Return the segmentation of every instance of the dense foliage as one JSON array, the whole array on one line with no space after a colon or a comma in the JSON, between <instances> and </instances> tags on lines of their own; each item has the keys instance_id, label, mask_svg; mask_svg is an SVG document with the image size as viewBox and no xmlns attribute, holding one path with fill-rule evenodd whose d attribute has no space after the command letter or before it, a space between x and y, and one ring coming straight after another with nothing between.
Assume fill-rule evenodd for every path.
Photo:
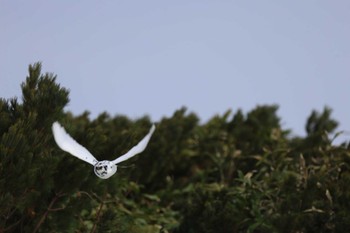
<instances>
[{"instance_id":1,"label":"dense foliage","mask_svg":"<svg viewBox=\"0 0 350 233\"><path fill-rule=\"evenodd\" d=\"M29 65L29 74L22 86L22 102L15 99L0 99L0 232L117 232L142 233L165 232L188 233L285 232L350 232L350 144L332 145L337 124L331 117L331 111L328 107L321 112L314 111L306 121L306 137L292 137L289 131L282 128L277 114L278 106L258 106L245 115L239 110L233 114L229 111L221 116L215 116L206 123L201 123L196 115L183 108L176 110L172 117L161 119L148 147L142 154L127 161L118 167L118 173L109 179L103 180L96 177L91 166L60 150L54 142L51 132L51 126L54 121L59 120L71 135L100 159L113 159L118 155L127 151L145 135L152 123L148 116L134 120L120 115L113 117L104 112L92 121L87 112L77 116L63 110L69 101L69 91L57 84L54 74L41 74L41 64Z\"/></svg>"}]
</instances>

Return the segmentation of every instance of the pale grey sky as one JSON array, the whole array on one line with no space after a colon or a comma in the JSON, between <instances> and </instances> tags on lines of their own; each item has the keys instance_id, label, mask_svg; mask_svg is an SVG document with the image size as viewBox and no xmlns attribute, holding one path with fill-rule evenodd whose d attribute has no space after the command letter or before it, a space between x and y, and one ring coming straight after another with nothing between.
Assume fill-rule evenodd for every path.
<instances>
[{"instance_id":1,"label":"pale grey sky","mask_svg":"<svg viewBox=\"0 0 350 233\"><path fill-rule=\"evenodd\" d=\"M171 116L174 111L182 106L186 106L204 121L217 114L223 114L227 109L249 111L259 104L279 104L279 112L284 128L291 128L295 134L303 135L306 119L313 109L322 111L325 104L333 109L333 115L340 123L339 130L350 130L350 13L350 0L248 1L224 1L202 0L170 1L60 1L36 0L30 1L0 0L0 96L6 98L20 95L20 83L26 78L28 65L37 61L43 61L43 71L57 73L59 83L70 90L71 101L67 109L77 114L89 109L94 117L103 111L108 111L111 115L124 114L132 118L148 114L155 122L164 116Z\"/></svg>"}]
</instances>

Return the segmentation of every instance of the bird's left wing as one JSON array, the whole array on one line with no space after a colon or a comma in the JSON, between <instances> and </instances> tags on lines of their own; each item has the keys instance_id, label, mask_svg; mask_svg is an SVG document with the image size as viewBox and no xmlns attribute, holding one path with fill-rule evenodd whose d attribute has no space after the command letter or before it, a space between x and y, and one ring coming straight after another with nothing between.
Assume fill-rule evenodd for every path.
<instances>
[{"instance_id":1,"label":"bird's left wing","mask_svg":"<svg viewBox=\"0 0 350 233\"><path fill-rule=\"evenodd\" d=\"M126 160L132 157L137 154L141 153L146 147L152 135L155 130L155 125L152 125L151 129L150 130L146 136L135 146L132 148L125 154L112 161L112 163L117 164Z\"/></svg>"},{"instance_id":2,"label":"bird's left wing","mask_svg":"<svg viewBox=\"0 0 350 233\"><path fill-rule=\"evenodd\" d=\"M56 142L59 147L63 150L84 161L94 166L98 161L96 159L88 150L76 142L65 130L58 122L54 122L52 126L53 135Z\"/></svg>"}]
</instances>

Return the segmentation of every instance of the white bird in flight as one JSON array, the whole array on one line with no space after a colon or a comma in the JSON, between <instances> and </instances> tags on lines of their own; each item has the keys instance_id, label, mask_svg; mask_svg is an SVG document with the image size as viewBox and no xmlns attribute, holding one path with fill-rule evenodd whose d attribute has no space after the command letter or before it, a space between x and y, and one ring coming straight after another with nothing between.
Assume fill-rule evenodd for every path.
<instances>
[{"instance_id":1,"label":"white bird in flight","mask_svg":"<svg viewBox=\"0 0 350 233\"><path fill-rule=\"evenodd\" d=\"M55 140L57 144L61 149L82 160L94 166L94 172L99 178L106 179L110 177L117 172L117 164L126 160L144 151L155 129L155 125L153 125L147 135L135 146L131 148L128 152L123 155L112 161L105 160L99 161L85 148L75 141L65 130L58 122L54 122L52 126L53 135Z\"/></svg>"}]
</instances>

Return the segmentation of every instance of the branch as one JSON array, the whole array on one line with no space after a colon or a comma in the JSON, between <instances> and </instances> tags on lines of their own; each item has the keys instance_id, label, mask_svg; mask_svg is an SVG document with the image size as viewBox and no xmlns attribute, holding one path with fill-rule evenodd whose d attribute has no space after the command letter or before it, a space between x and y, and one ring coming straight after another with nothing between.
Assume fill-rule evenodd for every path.
<instances>
[{"instance_id":1,"label":"branch","mask_svg":"<svg viewBox=\"0 0 350 233\"><path fill-rule=\"evenodd\" d=\"M102 208L104 204L104 202L101 202L100 205L97 215L96 220L94 223L93 227L91 231L91 233L94 233L96 229L97 225L97 224L99 221Z\"/></svg>"},{"instance_id":2,"label":"branch","mask_svg":"<svg viewBox=\"0 0 350 233\"><path fill-rule=\"evenodd\" d=\"M64 193L59 192L52 200L49 205L47 209L37 224L33 232L34 233L36 233L39 229L40 227L43 223L49 213L49 212L54 211L57 209L61 209L59 208L53 209L52 207L59 198L65 195Z\"/></svg>"},{"instance_id":3,"label":"branch","mask_svg":"<svg viewBox=\"0 0 350 233\"><path fill-rule=\"evenodd\" d=\"M23 220L23 217L16 222L10 226L4 229L0 229L0 232L6 232L10 230L17 225Z\"/></svg>"},{"instance_id":4,"label":"branch","mask_svg":"<svg viewBox=\"0 0 350 233\"><path fill-rule=\"evenodd\" d=\"M94 198L88 193L84 191L78 191L78 193L87 195L91 200L94 200Z\"/></svg>"},{"instance_id":5,"label":"branch","mask_svg":"<svg viewBox=\"0 0 350 233\"><path fill-rule=\"evenodd\" d=\"M62 210L66 208L65 206L63 207L56 208L50 209L48 209L49 212L53 212Z\"/></svg>"}]
</instances>

